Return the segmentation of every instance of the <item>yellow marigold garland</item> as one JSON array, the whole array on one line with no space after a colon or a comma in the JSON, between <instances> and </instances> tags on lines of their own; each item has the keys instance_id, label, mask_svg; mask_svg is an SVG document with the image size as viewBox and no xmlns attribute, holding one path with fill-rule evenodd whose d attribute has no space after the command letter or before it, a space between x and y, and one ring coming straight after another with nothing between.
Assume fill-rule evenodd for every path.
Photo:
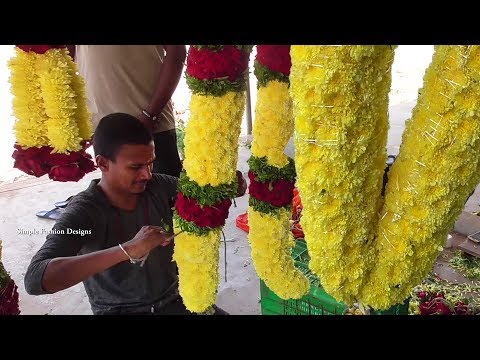
<instances>
[{"instance_id":1,"label":"yellow marigold garland","mask_svg":"<svg viewBox=\"0 0 480 360\"><path fill-rule=\"evenodd\" d=\"M218 285L218 266L221 229L228 214L231 194L236 192L236 167L238 159L238 141L245 102L245 74L248 70L248 58L251 47L239 47L228 45L204 46L192 45L189 50L186 73L188 84L193 93L190 104L190 117L186 129L184 171L179 182L179 195L177 199L174 221L176 232L184 230L175 240L174 259L179 267L179 291L188 310L200 313L209 309L215 302Z\"/></svg>"},{"instance_id":2,"label":"yellow marigold garland","mask_svg":"<svg viewBox=\"0 0 480 360\"><path fill-rule=\"evenodd\" d=\"M431 269L468 197L480 180L480 46L438 46L424 78L424 85L411 118L407 123L399 155L389 174L385 203L378 229L377 249L378 253L377 263L361 294L362 301L378 309L384 309L407 298L411 289L422 281Z\"/></svg>"},{"instance_id":3,"label":"yellow marigold garland","mask_svg":"<svg viewBox=\"0 0 480 360\"><path fill-rule=\"evenodd\" d=\"M175 237L175 249L174 258L179 268L179 289L186 307L193 312L203 312L215 303L217 290L219 279L218 271L219 255L219 250L221 234L221 230L209 231L206 236L199 236L184 232ZM177 226L176 232L180 230Z\"/></svg>"},{"instance_id":4,"label":"yellow marigold garland","mask_svg":"<svg viewBox=\"0 0 480 360\"><path fill-rule=\"evenodd\" d=\"M40 84L36 69L37 54L33 52L25 52L17 48L15 48L16 56L11 58L8 65L11 71L10 81L12 93L16 95L13 99L13 113L17 120L14 125L14 128L17 141L22 147L40 147L48 144L47 129L46 123L48 119L43 103Z\"/></svg>"},{"instance_id":5,"label":"yellow marigold garland","mask_svg":"<svg viewBox=\"0 0 480 360\"><path fill-rule=\"evenodd\" d=\"M47 132L49 140L49 145L53 146L54 152L64 153L70 151L77 151L81 149L80 143L82 139L79 134L76 117L75 118L77 103L76 95L71 85L72 81L72 68L67 60L70 56L67 49L51 49L42 55L38 56L38 75L42 90L42 94L46 112L49 118L47 121Z\"/></svg>"},{"instance_id":6,"label":"yellow marigold garland","mask_svg":"<svg viewBox=\"0 0 480 360\"><path fill-rule=\"evenodd\" d=\"M87 103L86 90L85 92L86 86L83 77L77 74L76 65L73 60L70 56L66 56L66 59L72 78L71 86L73 91L76 95L76 99L75 117L78 128L79 138L86 140L91 138L93 134L92 124L90 120L91 115L88 109Z\"/></svg>"},{"instance_id":7,"label":"yellow marigold garland","mask_svg":"<svg viewBox=\"0 0 480 360\"><path fill-rule=\"evenodd\" d=\"M259 158L266 157L268 165L279 167L280 169L288 164L288 158L284 153L285 147L293 132L293 120L292 105L288 88L288 83L277 81L269 81L267 85L259 88L257 94L257 101L255 111L255 120L253 126L253 138L251 150L253 155Z\"/></svg>"},{"instance_id":8,"label":"yellow marigold garland","mask_svg":"<svg viewBox=\"0 0 480 360\"><path fill-rule=\"evenodd\" d=\"M388 96L391 80L391 64L393 60L393 48L389 46L292 46L291 94L294 102L295 126L296 169L299 177L297 183L303 206L302 226L311 259L309 267L318 275L325 290L338 300L350 304L355 301L368 269L372 264L375 227L381 202L380 196L386 157L386 145L388 125Z\"/></svg>"},{"instance_id":9,"label":"yellow marigold garland","mask_svg":"<svg viewBox=\"0 0 480 360\"><path fill-rule=\"evenodd\" d=\"M291 207L287 206L276 207L268 202L263 209L255 205L259 203L249 201L248 213L249 225L249 234L248 238L252 251L252 257L257 273L270 289L282 299L299 299L309 291L310 287L309 281L303 273L295 267L291 252L295 243L290 229ZM289 86L288 81L281 81L274 79L280 77L277 71L272 71L269 66L276 55L282 51L287 51L287 58L289 62L288 47L284 46L267 46L267 51L261 46L256 46L266 64L261 64L257 57L256 66L262 66L260 71L256 71L257 79L259 85L255 113L255 121L253 127L252 159L266 159L266 164L277 169L275 174L290 165L288 157L284 153L285 147L293 132L293 122L292 103L289 93ZM258 170L253 167L254 163L250 161L251 171L251 176L260 182ZM271 185L275 179L271 177L263 181L269 181ZM251 197L255 195L251 183ZM271 186L271 191L279 191ZM290 180L293 184L293 179L281 179ZM264 176L269 177L268 172Z\"/></svg>"},{"instance_id":10,"label":"yellow marigold garland","mask_svg":"<svg viewBox=\"0 0 480 360\"><path fill-rule=\"evenodd\" d=\"M229 92L221 97L198 95L192 95L190 103L190 118L187 125L189 130L185 135L185 158L183 165L189 178L201 186L209 184L213 186L231 183L235 178L235 170L238 159L238 139L241 129L241 120L243 115L245 100L245 93Z\"/></svg>"},{"instance_id":11,"label":"yellow marigold garland","mask_svg":"<svg viewBox=\"0 0 480 360\"><path fill-rule=\"evenodd\" d=\"M294 266L294 262L291 254L291 250L295 244L291 231L289 221L291 214L290 209L280 208L273 214L267 214L255 211L251 206L248 208L249 228L249 241L252 248L252 258L254 262L255 268L259 276L267 285L271 289L282 299L299 299L309 291L310 285L306 276Z\"/></svg>"}]
</instances>

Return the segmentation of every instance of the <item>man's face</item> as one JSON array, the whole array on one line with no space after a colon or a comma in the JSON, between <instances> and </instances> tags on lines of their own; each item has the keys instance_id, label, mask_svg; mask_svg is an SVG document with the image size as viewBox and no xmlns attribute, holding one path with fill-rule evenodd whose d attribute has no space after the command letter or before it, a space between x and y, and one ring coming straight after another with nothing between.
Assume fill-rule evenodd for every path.
<instances>
[{"instance_id":1,"label":"man's face","mask_svg":"<svg viewBox=\"0 0 480 360\"><path fill-rule=\"evenodd\" d=\"M123 191L135 194L141 193L145 190L147 182L152 178L152 174L153 162L155 157L153 140L149 145L123 145L120 149L116 157L116 161L114 162L107 160L106 172L102 170L104 175L110 184L119 191Z\"/></svg>"}]
</instances>

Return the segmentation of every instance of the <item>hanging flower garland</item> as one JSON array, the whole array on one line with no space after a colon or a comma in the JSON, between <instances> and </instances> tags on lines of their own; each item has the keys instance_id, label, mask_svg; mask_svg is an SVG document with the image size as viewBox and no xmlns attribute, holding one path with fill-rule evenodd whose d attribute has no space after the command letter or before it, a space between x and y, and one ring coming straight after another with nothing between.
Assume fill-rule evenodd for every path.
<instances>
[{"instance_id":1,"label":"hanging flower garland","mask_svg":"<svg viewBox=\"0 0 480 360\"><path fill-rule=\"evenodd\" d=\"M194 45L189 47L186 74L187 83L192 92L190 107L191 116L186 126L184 172L180 175L174 220L176 229L185 231L176 237L174 257L179 269L179 289L185 305L191 312L205 312L215 303L218 284L218 268L221 231L227 217L232 198L236 196L237 188L236 169L238 158L238 140L245 103L245 92L249 57L251 46L216 45L198 46Z\"/></svg>"},{"instance_id":2,"label":"hanging flower garland","mask_svg":"<svg viewBox=\"0 0 480 360\"><path fill-rule=\"evenodd\" d=\"M362 301L378 309L384 309L407 298L412 288L420 283L427 276L447 239L447 235L461 212L468 197L480 180L480 46L437 46L430 65L424 77L424 86L420 93L417 104L406 127L399 155L390 171L385 200L377 232L378 236L376 247L378 254L375 266L361 293Z\"/></svg>"},{"instance_id":3,"label":"hanging flower garland","mask_svg":"<svg viewBox=\"0 0 480 360\"><path fill-rule=\"evenodd\" d=\"M290 45L257 45L257 54L255 62L255 74L257 78L258 89L255 120L253 129L252 155L249 161L250 169L249 176L250 180L249 191L250 195L248 212L250 232L248 237L252 250L252 258L259 277L282 299L300 298L309 291L310 285L307 278L295 267L291 252L294 242L290 227L291 208L295 177L295 167L293 161L284 154L284 149L293 131L293 122L292 105L289 93L290 55Z\"/></svg>"},{"instance_id":4,"label":"hanging flower garland","mask_svg":"<svg viewBox=\"0 0 480 360\"><path fill-rule=\"evenodd\" d=\"M9 273L5 269L1 260L2 256L2 242L0 239L0 315L20 315L19 305L19 301L18 288L13 279L11 279Z\"/></svg>"},{"instance_id":5,"label":"hanging flower garland","mask_svg":"<svg viewBox=\"0 0 480 360\"><path fill-rule=\"evenodd\" d=\"M385 166L388 123L388 97L391 80L391 68L394 52L391 46L291 46L292 68L290 78L295 117L295 137L297 184L304 208L301 221L311 260L309 266L319 277L325 290L337 300L352 304L357 297L368 270L373 262L373 243L375 236L375 228L381 203L382 180Z\"/></svg>"},{"instance_id":6,"label":"hanging flower garland","mask_svg":"<svg viewBox=\"0 0 480 360\"><path fill-rule=\"evenodd\" d=\"M379 54L372 57L372 66L364 67L361 73L345 72L352 64L361 68L362 53L374 52L367 47L295 47L291 51L293 64L291 78L297 134L296 145L300 192L304 201L304 212L302 223L312 256L311 267L318 272L324 286L333 296L350 304L355 300L379 310L386 309L405 300L414 286L421 282L431 269L468 197L480 179L480 46L438 46L424 78L424 85L411 119L407 124L398 158L390 171L384 202L380 195L379 179L384 167L385 119L392 52L387 47L376 47ZM356 119L362 120L348 131L346 126ZM377 115L370 113L377 103ZM336 113L341 104L345 105L341 113ZM379 202L383 207L376 218ZM369 154L368 159L362 160L361 154ZM330 122L337 117L343 122ZM377 124L371 123L374 118L379 119Z\"/></svg>"},{"instance_id":7,"label":"hanging flower garland","mask_svg":"<svg viewBox=\"0 0 480 360\"><path fill-rule=\"evenodd\" d=\"M76 72L76 66L64 45L17 45L16 56L10 60L9 65L11 72L10 82L13 95L13 108L16 121L14 126L17 142L12 156L15 160L14 166L27 174L39 177L47 174L55 181L78 181L87 173L96 169L90 155L86 152L92 133L89 114L86 103L84 80Z\"/></svg>"}]
</instances>

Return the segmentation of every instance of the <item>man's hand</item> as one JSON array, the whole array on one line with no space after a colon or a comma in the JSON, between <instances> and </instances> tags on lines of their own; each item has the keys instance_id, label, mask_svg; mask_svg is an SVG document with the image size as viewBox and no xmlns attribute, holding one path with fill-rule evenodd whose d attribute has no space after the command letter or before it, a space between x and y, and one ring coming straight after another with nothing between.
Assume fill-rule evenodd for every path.
<instances>
[{"instance_id":1,"label":"man's hand","mask_svg":"<svg viewBox=\"0 0 480 360\"><path fill-rule=\"evenodd\" d=\"M133 239L123 244L123 246L129 255L133 258L138 259L142 258L147 255L150 251L158 246L166 246L170 244L173 239L173 234L168 234L165 230L158 226L143 226L135 236Z\"/></svg>"},{"instance_id":2,"label":"man's hand","mask_svg":"<svg viewBox=\"0 0 480 360\"><path fill-rule=\"evenodd\" d=\"M153 131L153 125L152 120L145 115L146 114L140 113L141 114L137 116L138 120L151 132Z\"/></svg>"},{"instance_id":3,"label":"man's hand","mask_svg":"<svg viewBox=\"0 0 480 360\"><path fill-rule=\"evenodd\" d=\"M236 197L240 197L244 195L246 191L247 188L247 184L246 180L241 171L237 170L236 172L238 184L237 194Z\"/></svg>"}]
</instances>

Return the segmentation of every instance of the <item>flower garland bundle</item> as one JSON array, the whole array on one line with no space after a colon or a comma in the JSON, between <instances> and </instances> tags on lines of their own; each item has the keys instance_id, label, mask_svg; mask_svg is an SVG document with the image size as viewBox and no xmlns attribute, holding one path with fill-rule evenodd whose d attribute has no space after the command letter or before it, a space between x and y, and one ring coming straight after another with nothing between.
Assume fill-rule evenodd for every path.
<instances>
[{"instance_id":1,"label":"flower garland bundle","mask_svg":"<svg viewBox=\"0 0 480 360\"><path fill-rule=\"evenodd\" d=\"M248 212L249 222L249 240L252 250L252 258L259 277L282 299L299 298L308 292L310 285L304 274L295 267L291 252L294 242L290 227L290 222L295 176L294 162L284 154L284 149L293 131L293 118L291 98L289 94L290 54L290 45L257 45L257 54L255 62L255 74L257 78L258 92L255 119L253 130L252 155L249 161L250 169L249 176L250 180L249 191L250 195Z\"/></svg>"},{"instance_id":2,"label":"flower garland bundle","mask_svg":"<svg viewBox=\"0 0 480 360\"><path fill-rule=\"evenodd\" d=\"M49 177L56 181L78 181L87 173L93 171L95 167L90 155L85 152L92 134L83 80L76 72L76 66L64 45L17 45L16 56L10 60L9 65L11 72L10 82L12 86L14 114L17 120L14 126L17 142L12 156L15 160L14 166L27 174L39 177L48 173Z\"/></svg>"},{"instance_id":3,"label":"flower garland bundle","mask_svg":"<svg viewBox=\"0 0 480 360\"><path fill-rule=\"evenodd\" d=\"M295 137L297 184L304 208L301 222L311 259L309 265L312 271L318 275L325 290L338 300L351 304L355 301L365 278L366 272L373 263L374 255L372 243L375 237L375 227L381 205L381 189L386 157L386 146L388 126L388 97L391 80L391 66L394 54L393 48L389 46L291 46L292 68L290 78L295 118Z\"/></svg>"},{"instance_id":4,"label":"flower garland bundle","mask_svg":"<svg viewBox=\"0 0 480 360\"><path fill-rule=\"evenodd\" d=\"M400 153L389 174L385 202L378 228L378 240L376 246L378 253L377 262L361 294L362 301L376 308L384 309L408 297L411 289L422 281L431 269L468 197L480 180L480 46L437 46L430 65L424 77L424 85L403 136Z\"/></svg>"},{"instance_id":5,"label":"flower garland bundle","mask_svg":"<svg viewBox=\"0 0 480 360\"><path fill-rule=\"evenodd\" d=\"M18 288L13 279L11 279L9 273L5 269L3 265L1 260L2 250L2 243L0 239L0 315L20 315L19 305L19 301Z\"/></svg>"},{"instance_id":6,"label":"flower garland bundle","mask_svg":"<svg viewBox=\"0 0 480 360\"><path fill-rule=\"evenodd\" d=\"M215 45L213 46L191 46L188 53L186 75L187 83L192 92L190 107L191 116L186 126L184 172L180 175L174 221L176 229L185 231L176 236L174 257L179 269L179 289L185 305L191 312L204 312L215 303L218 284L218 266L221 231L227 217L232 198L236 196L237 188L236 168L238 159L238 140L245 103L246 76L248 72L248 63L251 46Z\"/></svg>"}]
</instances>

